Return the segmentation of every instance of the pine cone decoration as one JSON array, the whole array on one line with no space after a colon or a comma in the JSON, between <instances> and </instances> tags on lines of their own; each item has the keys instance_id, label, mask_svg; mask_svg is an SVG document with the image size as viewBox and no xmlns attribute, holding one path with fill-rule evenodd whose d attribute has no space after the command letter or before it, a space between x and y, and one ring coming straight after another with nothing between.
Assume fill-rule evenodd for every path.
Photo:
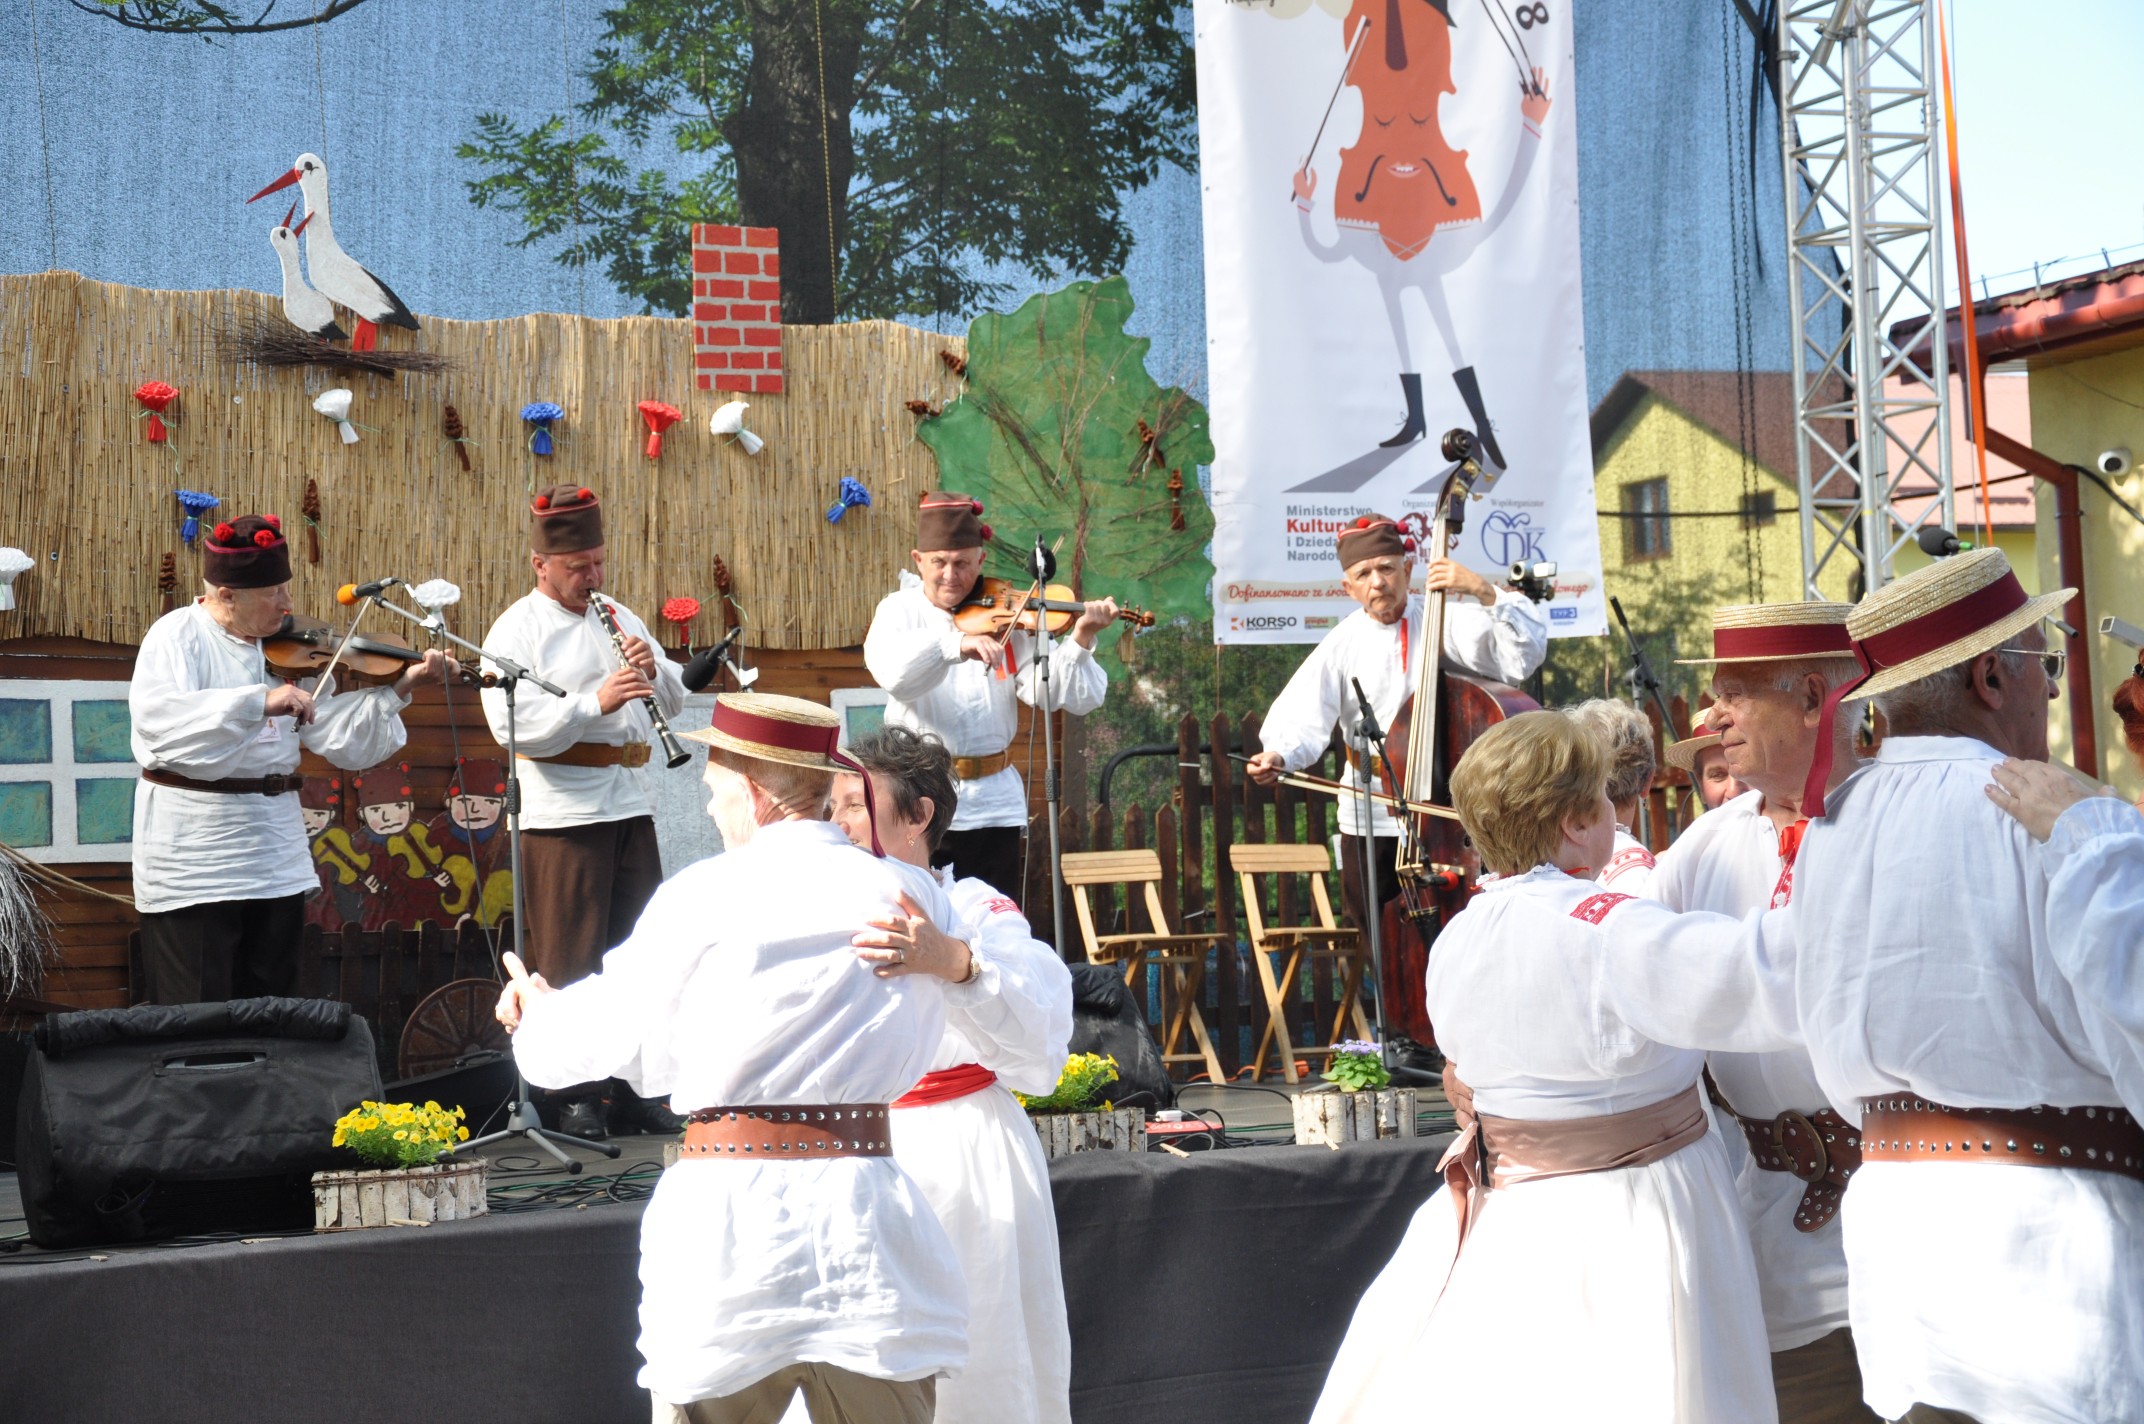
<instances>
[{"instance_id":1,"label":"pine cone decoration","mask_svg":"<svg viewBox=\"0 0 2144 1424\"><path fill-rule=\"evenodd\" d=\"M939 353L940 360L955 377L964 377L967 366L966 359L950 349L942 349Z\"/></svg>"},{"instance_id":2,"label":"pine cone decoration","mask_svg":"<svg viewBox=\"0 0 2144 1424\"><path fill-rule=\"evenodd\" d=\"M722 625L725 632L737 624L736 608L731 597L732 581L730 572L724 560L718 555L713 562L713 576L721 607Z\"/></svg>"},{"instance_id":3,"label":"pine cone decoration","mask_svg":"<svg viewBox=\"0 0 2144 1424\"><path fill-rule=\"evenodd\" d=\"M157 587L162 597L162 610L168 613L174 608L178 580L176 570L175 555L167 551L162 557L160 571L157 580Z\"/></svg>"},{"instance_id":4,"label":"pine cone decoration","mask_svg":"<svg viewBox=\"0 0 2144 1424\"><path fill-rule=\"evenodd\" d=\"M910 413L918 417L931 417L940 414L940 408L923 399L912 399L903 403Z\"/></svg>"},{"instance_id":5,"label":"pine cone decoration","mask_svg":"<svg viewBox=\"0 0 2144 1424\"><path fill-rule=\"evenodd\" d=\"M316 565L320 563L321 557L318 528L318 524L322 511L320 496L316 480L308 476L301 509L306 526L309 561Z\"/></svg>"},{"instance_id":6,"label":"pine cone decoration","mask_svg":"<svg viewBox=\"0 0 2144 1424\"><path fill-rule=\"evenodd\" d=\"M1184 483L1180 469L1172 469L1167 487L1170 495L1171 505L1170 528L1172 532L1185 532L1187 527L1182 507L1182 495Z\"/></svg>"},{"instance_id":7,"label":"pine cone decoration","mask_svg":"<svg viewBox=\"0 0 2144 1424\"><path fill-rule=\"evenodd\" d=\"M442 430L447 440L452 443L464 471L469 472L472 467L466 444L466 429L454 405L448 404L443 407Z\"/></svg>"}]
</instances>

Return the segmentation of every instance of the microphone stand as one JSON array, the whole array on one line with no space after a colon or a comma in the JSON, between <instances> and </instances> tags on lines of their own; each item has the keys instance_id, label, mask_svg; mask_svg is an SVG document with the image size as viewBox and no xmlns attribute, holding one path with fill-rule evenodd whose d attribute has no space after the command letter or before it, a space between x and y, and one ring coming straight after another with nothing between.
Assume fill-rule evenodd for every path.
<instances>
[{"instance_id":1,"label":"microphone stand","mask_svg":"<svg viewBox=\"0 0 2144 1424\"><path fill-rule=\"evenodd\" d=\"M523 958L524 889L521 853L521 787L518 769L517 685L526 680L552 696L565 697L566 691L512 659L449 632L439 609L428 609L426 618L385 602L377 593L367 601L406 618L440 638L492 663L500 672L483 674L483 682L503 689L507 711L507 756L505 810L509 839L514 953ZM574 1176L582 1172L583 1164L563 1150L560 1144L592 1150L615 1160L622 1152L616 1144L593 1141L545 1127L531 1097L529 1084L516 1065L516 1094L505 1128L454 1146L453 1151L466 1152L509 1138L522 1138L545 1151Z\"/></svg>"},{"instance_id":2,"label":"microphone stand","mask_svg":"<svg viewBox=\"0 0 2144 1424\"><path fill-rule=\"evenodd\" d=\"M1053 924L1053 945L1062 956L1065 937L1063 886L1060 870L1060 775L1055 758L1051 689L1051 667L1046 610L1036 609L1032 634L1033 655L1039 681L1038 706L1042 723L1045 761L1044 782ZM1046 597L1048 579L1056 572L1055 554L1038 535L1029 559L1029 571Z\"/></svg>"},{"instance_id":3,"label":"microphone stand","mask_svg":"<svg viewBox=\"0 0 2144 1424\"><path fill-rule=\"evenodd\" d=\"M1378 878L1371 760L1373 750L1397 794L1404 797L1405 789L1390 758L1387 737L1358 678L1350 678L1360 714L1355 728L1358 751L1356 766L1363 830L1362 876L1367 937L1377 990L1373 997L1373 1015L1382 1063L1396 1082L1429 1083L1440 1081L1416 1069L1399 1064L1389 1031L1383 968L1382 921L1383 904L1378 900Z\"/></svg>"}]
</instances>

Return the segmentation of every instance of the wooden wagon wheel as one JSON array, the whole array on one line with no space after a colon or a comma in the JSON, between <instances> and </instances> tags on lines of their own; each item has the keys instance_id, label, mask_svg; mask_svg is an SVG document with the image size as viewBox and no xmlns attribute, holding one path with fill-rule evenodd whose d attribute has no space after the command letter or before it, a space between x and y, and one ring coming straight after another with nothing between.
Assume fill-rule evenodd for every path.
<instances>
[{"instance_id":1,"label":"wooden wagon wheel","mask_svg":"<svg viewBox=\"0 0 2144 1424\"><path fill-rule=\"evenodd\" d=\"M406 1079L449 1068L467 1055L484 1050L510 1052L510 1036L493 1015L500 993L499 983L482 977L453 980L424 997L406 1019L398 1047L398 1073Z\"/></svg>"}]
</instances>

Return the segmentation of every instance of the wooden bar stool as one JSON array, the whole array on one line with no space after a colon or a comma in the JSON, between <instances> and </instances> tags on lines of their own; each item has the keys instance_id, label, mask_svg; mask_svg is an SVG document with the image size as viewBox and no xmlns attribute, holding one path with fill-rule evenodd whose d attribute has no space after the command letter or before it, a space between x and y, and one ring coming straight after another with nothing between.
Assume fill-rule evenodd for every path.
<instances>
[{"instance_id":1,"label":"wooden bar stool","mask_svg":"<svg viewBox=\"0 0 2144 1424\"><path fill-rule=\"evenodd\" d=\"M1078 922L1088 960L1097 964L1123 964L1125 985L1133 986L1149 963L1162 968L1161 999L1163 1026L1160 1046L1163 1063L1202 1063L1214 1083L1227 1081L1199 1005L1207 955L1224 937L1219 934L1178 934L1169 928L1158 890L1162 869L1158 854L1150 849L1063 854L1061 861L1064 881L1072 889ZM1125 890L1128 926L1133 886L1143 889L1151 933L1098 934L1089 887L1120 884ZM1178 1051L1187 1030L1198 1051Z\"/></svg>"},{"instance_id":2,"label":"wooden bar stool","mask_svg":"<svg viewBox=\"0 0 2144 1424\"><path fill-rule=\"evenodd\" d=\"M1236 843L1229 847L1231 868L1239 874L1252 951L1268 1006L1267 1022L1251 1061L1253 1082L1261 1078L1268 1046L1277 1042L1284 1080L1292 1085L1300 1080L1295 1065L1296 1052L1331 1057L1351 1017L1359 1039L1368 1040L1374 1034L1359 997L1368 970L1366 950L1359 931L1337 925L1325 880L1331 869L1330 853L1323 845ZM1291 1041L1286 1022L1286 1000L1299 982L1304 957L1333 959L1340 970L1340 993L1327 1042L1298 1049ZM1267 925L1262 914L1259 877L1308 874L1316 924L1284 927Z\"/></svg>"}]
</instances>

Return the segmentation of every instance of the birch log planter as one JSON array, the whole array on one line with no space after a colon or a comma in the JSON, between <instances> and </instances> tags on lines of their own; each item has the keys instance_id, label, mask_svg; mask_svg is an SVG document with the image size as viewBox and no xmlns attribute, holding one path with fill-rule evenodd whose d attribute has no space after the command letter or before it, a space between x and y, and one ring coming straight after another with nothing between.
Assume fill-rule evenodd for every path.
<instances>
[{"instance_id":1,"label":"birch log planter","mask_svg":"<svg viewBox=\"0 0 2144 1424\"><path fill-rule=\"evenodd\" d=\"M1404 1088L1351 1092L1322 1088L1302 1092L1292 1099L1296 1142L1301 1145L1324 1145L1336 1148L1345 1141L1416 1136L1416 1090Z\"/></svg>"},{"instance_id":2,"label":"birch log planter","mask_svg":"<svg viewBox=\"0 0 2144 1424\"><path fill-rule=\"evenodd\" d=\"M1147 1148L1144 1110L1134 1108L1064 1114L1034 1114L1031 1119L1043 1144L1046 1157L1055 1158L1079 1152L1098 1151L1144 1152Z\"/></svg>"},{"instance_id":3,"label":"birch log planter","mask_svg":"<svg viewBox=\"0 0 2144 1424\"><path fill-rule=\"evenodd\" d=\"M386 1226L428 1225L434 1222L472 1218L487 1213L488 1162L480 1158L399 1169L322 1171L312 1174L316 1233Z\"/></svg>"}]
</instances>

